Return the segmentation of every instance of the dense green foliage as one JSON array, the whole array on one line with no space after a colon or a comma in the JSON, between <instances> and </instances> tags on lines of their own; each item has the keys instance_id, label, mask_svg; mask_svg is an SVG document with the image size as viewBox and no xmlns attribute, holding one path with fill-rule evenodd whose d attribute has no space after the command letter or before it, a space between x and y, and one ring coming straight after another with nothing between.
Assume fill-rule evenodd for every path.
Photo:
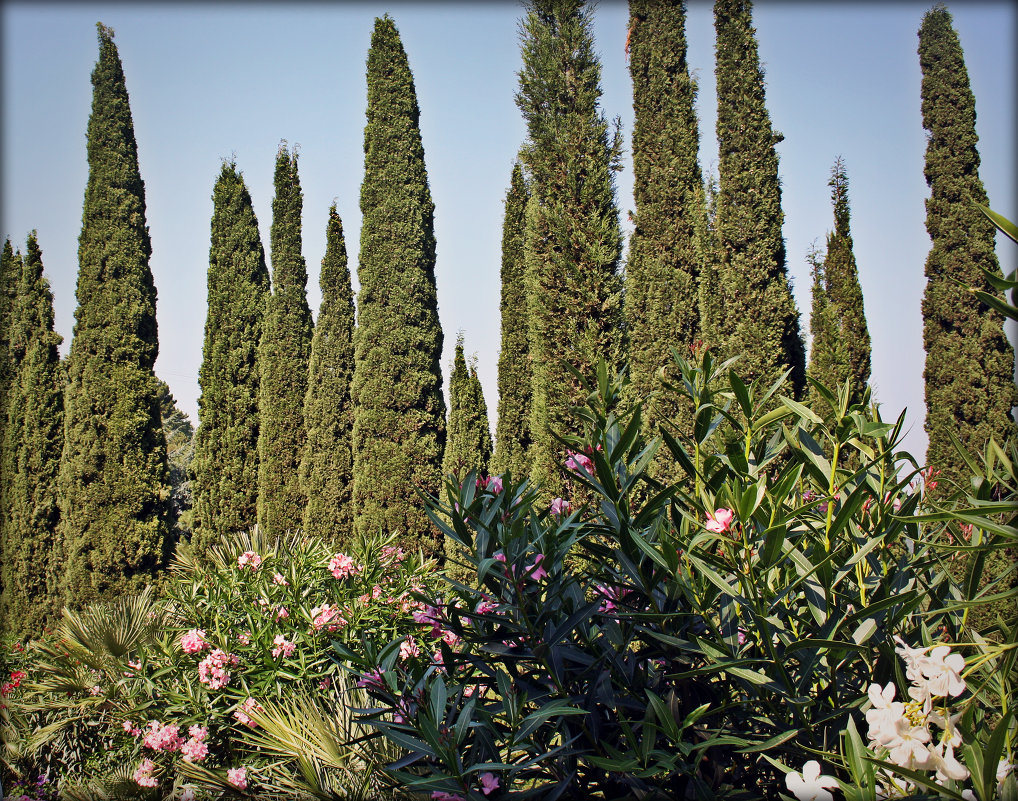
<instances>
[{"instance_id":1,"label":"dense green foliage","mask_svg":"<svg viewBox=\"0 0 1018 801\"><path fill-rule=\"evenodd\" d=\"M63 405L64 378L58 350L62 337L54 331L53 295L43 272L42 256L34 231L29 237L9 327L10 358L14 368L8 392L3 444L3 516L2 592L0 617L5 631L19 638L37 635L45 625L55 619L61 604L58 581L61 564L56 538L59 515L57 481L64 434Z\"/></svg>"},{"instance_id":2,"label":"dense green foliage","mask_svg":"<svg viewBox=\"0 0 1018 801\"><path fill-rule=\"evenodd\" d=\"M521 31L523 63L516 100L527 124L528 140L521 153L530 181L525 241L533 391L531 418L531 475L542 483L545 491L556 496L564 483L559 467L564 456L551 431L568 432L576 426L568 410L583 399L582 387L568 367L588 374L601 354L614 367L622 363L625 347L622 279L619 271L622 241L613 175L621 152L621 136L616 127L613 137L599 104L601 67L594 46L590 11L581 0L535 0L529 3Z\"/></svg>"},{"instance_id":3,"label":"dense green foliage","mask_svg":"<svg viewBox=\"0 0 1018 801\"><path fill-rule=\"evenodd\" d=\"M441 537L428 520L419 492L436 493L441 484L441 467L446 434L440 363L443 339L438 313L435 268L434 207L427 181L416 92L406 53L391 17L376 18L367 60L367 121L364 140L365 174L361 190L362 223L358 277L360 285L352 392L354 407L354 497L356 530L362 534L382 532L399 533L403 546L420 546L433 553L441 548Z\"/></svg>"},{"instance_id":4,"label":"dense green foliage","mask_svg":"<svg viewBox=\"0 0 1018 801\"><path fill-rule=\"evenodd\" d=\"M824 261L822 253L814 247L807 255L812 275L810 329L811 344L809 353L808 376L833 389L841 385L834 380L838 364L847 363L845 342L837 336L837 322L828 293L824 270ZM822 396L815 386L811 386L809 393L810 406L817 408Z\"/></svg>"},{"instance_id":5,"label":"dense green foliage","mask_svg":"<svg viewBox=\"0 0 1018 801\"><path fill-rule=\"evenodd\" d=\"M783 137L773 130L765 104L764 82L751 15L751 0L716 0L714 8L716 33L717 137L719 144L719 192L715 222L720 259L718 285L723 316L719 325L722 342L707 342L726 356L739 356L740 374L748 381L760 379L769 384L790 369L793 395L801 398L805 385L805 352L799 329L799 319L787 272L776 145Z\"/></svg>"},{"instance_id":6,"label":"dense green foliage","mask_svg":"<svg viewBox=\"0 0 1018 801\"><path fill-rule=\"evenodd\" d=\"M20 280L21 259L20 254L16 257L10 239L6 237L0 256L0 445L5 441L6 414L7 398L10 387L13 370L9 347L10 325L10 316ZM3 555L6 525L6 504L4 496L5 473L10 469L5 466L11 459L5 452L0 452L0 596L3 592Z\"/></svg>"},{"instance_id":7,"label":"dense green foliage","mask_svg":"<svg viewBox=\"0 0 1018 801\"><path fill-rule=\"evenodd\" d=\"M923 300L926 402L927 408L925 427L929 437L927 463L943 473L942 480L958 484L964 477L966 466L950 440L954 434L970 452L981 452L990 436L1000 443L1017 432L1010 412L1018 397L1013 381L1014 351L1003 332L1003 319L964 288L991 289L981 270L998 273L994 228L973 203L987 204L987 197L979 175L975 105L960 43L947 9L940 4L925 14L919 32L923 126L928 133L924 173L932 195L926 202L928 231L933 244L925 266L927 282Z\"/></svg>"},{"instance_id":8,"label":"dense green foliage","mask_svg":"<svg viewBox=\"0 0 1018 801\"><path fill-rule=\"evenodd\" d=\"M259 412L258 405L260 374L258 355L270 280L252 201L242 177L233 162L224 162L213 191L207 313L202 365L200 369L199 426L195 436L191 546L200 555L224 533L246 530L257 521Z\"/></svg>"},{"instance_id":9,"label":"dense green foliage","mask_svg":"<svg viewBox=\"0 0 1018 801\"><path fill-rule=\"evenodd\" d=\"M493 474L510 473L514 478L529 474L528 450L531 442L530 425L532 390L532 376L527 309L524 242L527 204L529 194L521 166L517 161L514 165L505 201L502 236L500 309L501 339L498 363L498 402L494 456L491 467Z\"/></svg>"},{"instance_id":10,"label":"dense green foliage","mask_svg":"<svg viewBox=\"0 0 1018 801\"><path fill-rule=\"evenodd\" d=\"M145 197L123 71L111 30L98 24L100 55L92 75L93 99L87 135L89 173L83 209L74 333L67 362L68 384L65 395L65 440L60 469L60 535L65 601L74 606L135 591L151 581L166 559L170 525L169 487L166 448L159 411L158 384L152 369L158 352L155 290L149 265L151 244L145 220Z\"/></svg>"},{"instance_id":11,"label":"dense green foliage","mask_svg":"<svg viewBox=\"0 0 1018 801\"><path fill-rule=\"evenodd\" d=\"M853 250L848 197L848 178L843 162L839 157L832 168L830 183L834 213L834 230L827 235L826 255L821 264L814 263L814 293L819 279L822 285L823 315L817 320L817 300L815 296L810 326L813 337L809 370L810 375L833 390L850 381L852 404L861 402L869 382L871 363L871 342L865 317L863 297Z\"/></svg>"},{"instance_id":12,"label":"dense green foliage","mask_svg":"<svg viewBox=\"0 0 1018 801\"><path fill-rule=\"evenodd\" d=\"M630 0L629 52L635 117L633 135L634 198L636 210L626 265L626 291L625 308L630 344L631 388L638 397L646 397L659 389L658 371L673 364L668 351L673 347L685 355L700 336L699 284L703 256L696 233L705 223L706 213L701 172L698 159L699 135L695 108L696 84L690 75L687 60L684 0ZM675 420L679 425L691 426L690 408L663 405L676 397L659 394L648 407L644 422L650 432L663 419Z\"/></svg>"},{"instance_id":13,"label":"dense green foliage","mask_svg":"<svg viewBox=\"0 0 1018 801\"><path fill-rule=\"evenodd\" d=\"M322 298L312 340L308 384L304 410L307 438L300 466L300 482L307 499L303 522L304 533L338 544L350 542L353 531L352 490L353 478L351 381L353 373L355 309L342 222L333 203L329 211L326 235L326 252L321 264L320 283Z\"/></svg>"},{"instance_id":14,"label":"dense green foliage","mask_svg":"<svg viewBox=\"0 0 1018 801\"><path fill-rule=\"evenodd\" d=\"M272 293L268 300L258 357L260 373L259 396L260 423L258 445L258 522L268 533L278 535L302 527L306 499L299 478L299 468L306 441L304 406L307 389L313 322L306 295L307 273L302 251L301 217L303 199L298 175L297 152L289 153L283 145L277 153L271 236Z\"/></svg>"}]
</instances>

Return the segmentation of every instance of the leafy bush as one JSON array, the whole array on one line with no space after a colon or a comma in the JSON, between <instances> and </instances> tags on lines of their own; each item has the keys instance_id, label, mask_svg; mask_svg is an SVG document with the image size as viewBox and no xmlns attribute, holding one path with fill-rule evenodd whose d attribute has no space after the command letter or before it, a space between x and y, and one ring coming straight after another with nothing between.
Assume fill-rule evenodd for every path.
<instances>
[{"instance_id":1,"label":"leafy bush","mask_svg":"<svg viewBox=\"0 0 1018 801\"><path fill-rule=\"evenodd\" d=\"M433 504L432 520L461 547L476 582L452 583L443 597L428 597L434 656L430 663L401 661L397 642L383 648L339 649L343 659L360 666L360 680L376 701L363 718L410 753L388 770L391 781L446 799L556 798L778 798L787 772L812 752L836 763L842 735L866 702L869 685L901 678L894 638L913 645L939 639L962 640L965 597L944 566L951 555L943 540L952 523L923 518L924 476L912 456L897 450L904 418L886 424L866 402L850 406L847 386L838 394L816 387L829 408L821 415L779 394L781 385L749 387L707 352L696 366L677 358L682 384L667 389L690 397L695 413L692 439L680 442L665 427L661 441L641 441L640 407L622 408L623 386L602 368L582 410L585 438L562 440L564 467L589 503L572 511L566 498L540 509L537 491L508 477L482 489L472 475ZM687 476L674 485L660 485L646 471L661 443ZM984 695L972 695L973 722L985 719Z\"/></svg>"},{"instance_id":2,"label":"leafy bush","mask_svg":"<svg viewBox=\"0 0 1018 801\"><path fill-rule=\"evenodd\" d=\"M170 571L162 599L147 591L142 596L66 615L54 638L31 643L31 672L20 709L51 721L30 738L29 748L38 755L75 743L86 752L69 754L60 767L66 781L61 792L84 797L165 797L189 787L208 791L257 792L301 773L298 757L267 756L259 752L256 715L304 697L322 710L340 702L338 692L347 682L331 656L330 642L357 641L363 633L386 640L411 635L412 590L423 591L434 572L433 565L382 542L362 541L351 555L337 554L319 540L295 536L272 541L255 532L226 538L199 563L182 544ZM361 785L371 773L371 754L361 748L356 778Z\"/></svg>"}]
</instances>

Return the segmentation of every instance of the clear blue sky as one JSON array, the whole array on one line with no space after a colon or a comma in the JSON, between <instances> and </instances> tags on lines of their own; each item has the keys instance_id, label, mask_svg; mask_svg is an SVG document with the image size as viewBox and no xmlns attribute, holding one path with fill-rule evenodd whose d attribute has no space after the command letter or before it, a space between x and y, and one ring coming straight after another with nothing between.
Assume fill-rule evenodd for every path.
<instances>
[{"instance_id":1,"label":"clear blue sky","mask_svg":"<svg viewBox=\"0 0 1018 801\"><path fill-rule=\"evenodd\" d=\"M22 247L29 230L37 229L66 352L72 332L81 208L87 176L85 134L91 99L90 74L97 56L96 20L114 28L132 105L153 246L151 266L158 291L160 354L155 371L169 384L180 406L197 422L198 374L202 353L212 189L222 159L235 156L253 197L267 251L274 159L280 140L299 145L309 303L317 311L327 211L334 199L344 222L352 269L357 267L365 101L365 60L375 16L390 12L401 34L415 78L430 185L436 206L437 280L447 374L457 331L465 331L467 353L476 352L492 423L497 402L500 246L503 198L525 127L513 100L520 66L518 27L522 6L502 1L447 3L209 4L5 2L2 7L2 204L0 232ZM917 34L927 2L804 3L760 0L754 13L772 123L786 136L779 149L788 262L804 329L808 323L810 277L805 255L812 242L822 243L833 222L827 182L834 158L842 155L848 168L853 237L873 343L873 385L886 419L908 407L911 432L905 444L920 458L925 449L921 310L927 240ZM962 44L977 105L981 174L994 209L1016 220L1016 4L1003 1L949 4ZM618 0L597 6L594 31L603 66L603 109L609 117L620 116L628 147L632 130L631 88L624 50L629 10ZM690 64L698 76L702 167L717 172L711 4L691 2L687 28ZM632 204L629 154L617 185L623 223ZM1015 267L1016 248L1004 242L997 250L1006 269Z\"/></svg>"}]
</instances>

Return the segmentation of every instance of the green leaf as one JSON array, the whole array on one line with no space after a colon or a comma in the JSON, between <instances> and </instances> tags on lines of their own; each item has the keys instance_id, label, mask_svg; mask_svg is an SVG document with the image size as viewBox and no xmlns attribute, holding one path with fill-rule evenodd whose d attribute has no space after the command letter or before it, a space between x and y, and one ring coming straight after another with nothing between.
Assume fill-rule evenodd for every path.
<instances>
[{"instance_id":1,"label":"green leaf","mask_svg":"<svg viewBox=\"0 0 1018 801\"><path fill-rule=\"evenodd\" d=\"M1018 225L1017 225L1001 215L993 211L987 206L974 202L977 207L993 224L996 228L1018 244Z\"/></svg>"}]
</instances>

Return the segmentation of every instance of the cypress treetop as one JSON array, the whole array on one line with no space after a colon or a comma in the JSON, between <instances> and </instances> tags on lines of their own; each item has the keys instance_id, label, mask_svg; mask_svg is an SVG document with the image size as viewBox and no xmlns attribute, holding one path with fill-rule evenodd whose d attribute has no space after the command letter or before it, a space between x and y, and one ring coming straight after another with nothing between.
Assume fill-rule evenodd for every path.
<instances>
[{"instance_id":1,"label":"cypress treetop","mask_svg":"<svg viewBox=\"0 0 1018 801\"><path fill-rule=\"evenodd\" d=\"M723 356L740 356L736 369L745 380L761 379L768 386L789 368L791 388L798 398L805 387L805 352L799 329L799 318L787 273L776 145L783 137L773 129L765 104L764 83L751 16L753 7L749 0L716 0L714 7L716 33L717 135L719 146L719 192L715 222L716 237L720 250L718 285L724 311L720 327L723 342L706 344L719 346Z\"/></svg>"},{"instance_id":2,"label":"cypress treetop","mask_svg":"<svg viewBox=\"0 0 1018 801\"><path fill-rule=\"evenodd\" d=\"M447 441L442 472L447 475L461 476L471 470L476 470L479 476L487 472L492 453L491 437L486 405L475 364L468 368L464 353L463 335L461 331L457 338L454 363L450 379L450 408Z\"/></svg>"},{"instance_id":3,"label":"cypress treetop","mask_svg":"<svg viewBox=\"0 0 1018 801\"><path fill-rule=\"evenodd\" d=\"M950 441L949 432L957 436L971 453L980 453L990 436L1000 443L1017 432L1011 412L1018 399L1013 377L1014 351L1004 334L1003 319L955 282L991 291L981 270L998 273L994 228L973 203L987 204L987 196L979 175L975 106L960 42L947 9L940 3L924 15L919 32L918 54L922 74L921 111L928 136L924 173L931 193L926 203L926 225L932 245L925 267L926 285L922 306L924 325L926 414L925 427L929 437L926 463L943 472L940 483L945 489L953 482L967 488L967 468Z\"/></svg>"},{"instance_id":4,"label":"cypress treetop","mask_svg":"<svg viewBox=\"0 0 1018 801\"><path fill-rule=\"evenodd\" d=\"M689 75L685 29L685 3L681 0L630 0L629 53L635 115L633 137L635 224L626 265L626 312L630 345L631 389L637 397L646 397L659 387L658 370L673 363L669 354L672 347L684 355L701 335L698 291L703 259L696 232L706 224L706 206L698 157L699 135L695 107L696 85ZM647 406L644 423L651 432L664 419L685 427L690 425L691 408L668 395Z\"/></svg>"},{"instance_id":5,"label":"cypress treetop","mask_svg":"<svg viewBox=\"0 0 1018 801\"><path fill-rule=\"evenodd\" d=\"M528 450L531 442L530 425L532 390L532 370L530 352L525 275L524 242L527 203L529 195L521 166L517 161L512 170L510 187L506 195L502 239L500 313L501 325L501 341L498 365L498 387L499 393L495 450L491 468L494 474L509 473L518 480L529 473Z\"/></svg>"},{"instance_id":6,"label":"cypress treetop","mask_svg":"<svg viewBox=\"0 0 1018 801\"><path fill-rule=\"evenodd\" d=\"M202 364L200 370L199 426L195 436L195 454L190 470L193 477L192 548L200 555L222 535L251 528L257 523L259 406L260 371L258 353L270 284L270 280L251 197L234 162L224 162L214 187L208 276L208 303Z\"/></svg>"},{"instance_id":7,"label":"cypress treetop","mask_svg":"<svg viewBox=\"0 0 1018 801\"><path fill-rule=\"evenodd\" d=\"M304 402L306 397L313 323L306 296L307 273L302 251L301 219L302 194L298 176L297 152L289 153L282 145L277 154L271 235L272 293L268 300L259 353L260 383L259 478L258 523L270 534L279 535L299 529L303 522L306 499L299 480L299 468L305 444Z\"/></svg>"},{"instance_id":8,"label":"cypress treetop","mask_svg":"<svg viewBox=\"0 0 1018 801\"><path fill-rule=\"evenodd\" d=\"M354 482L355 526L358 533L399 532L405 546L418 546L433 554L441 549L440 534L428 520L418 491L436 495L441 485L441 465L446 436L445 413L440 365L443 337L438 315L435 273L434 205L429 191L419 124L419 107L406 53L391 17L376 18L367 60L368 101L364 143L365 173L361 191L362 222L358 274L360 286L355 337L355 368L352 391L354 407Z\"/></svg>"},{"instance_id":9,"label":"cypress treetop","mask_svg":"<svg viewBox=\"0 0 1018 801\"><path fill-rule=\"evenodd\" d=\"M3 445L4 463L3 614L4 630L19 638L37 633L57 617L62 602L58 579L60 565L56 534L59 517L57 483L63 440L63 375L58 348L63 338L54 331L53 297L43 271L42 255L34 232L29 235L10 327L10 351L15 369L11 383Z\"/></svg>"},{"instance_id":10,"label":"cypress treetop","mask_svg":"<svg viewBox=\"0 0 1018 801\"><path fill-rule=\"evenodd\" d=\"M565 366L566 362L590 377L601 357L613 372L620 367L625 355L625 326L620 268L621 230L615 196L614 176L622 146L617 126L613 137L600 107L600 64L594 49L590 12L580 0L533 0L522 26L523 67L516 99L528 127L528 140L521 154L531 180L526 229L527 282L533 376L531 473L549 495L561 494L563 483L561 466L564 454L550 432L578 433L578 425L569 408L582 400L582 388Z\"/></svg>"},{"instance_id":11,"label":"cypress treetop","mask_svg":"<svg viewBox=\"0 0 1018 801\"><path fill-rule=\"evenodd\" d=\"M351 392L354 358L353 340L355 311L342 222L333 203L329 211L326 236L326 252L321 264L320 279L322 299L312 341L309 380L304 409L307 437L300 467L301 486L307 498L303 524L304 532L338 544L350 542L353 537L352 483L352 438L353 416Z\"/></svg>"},{"instance_id":12,"label":"cypress treetop","mask_svg":"<svg viewBox=\"0 0 1018 801\"><path fill-rule=\"evenodd\" d=\"M151 246L145 218L145 198L124 75L111 30L98 24L99 59L92 74L93 100L87 135L89 175L84 199L74 333L67 362L68 384L65 396L65 439L60 472L61 537L67 553L64 558L64 599L73 607L135 591L151 581L166 560L170 526L169 489L165 442L159 413L158 386L152 369L158 352L155 290L149 265Z\"/></svg>"}]
</instances>

